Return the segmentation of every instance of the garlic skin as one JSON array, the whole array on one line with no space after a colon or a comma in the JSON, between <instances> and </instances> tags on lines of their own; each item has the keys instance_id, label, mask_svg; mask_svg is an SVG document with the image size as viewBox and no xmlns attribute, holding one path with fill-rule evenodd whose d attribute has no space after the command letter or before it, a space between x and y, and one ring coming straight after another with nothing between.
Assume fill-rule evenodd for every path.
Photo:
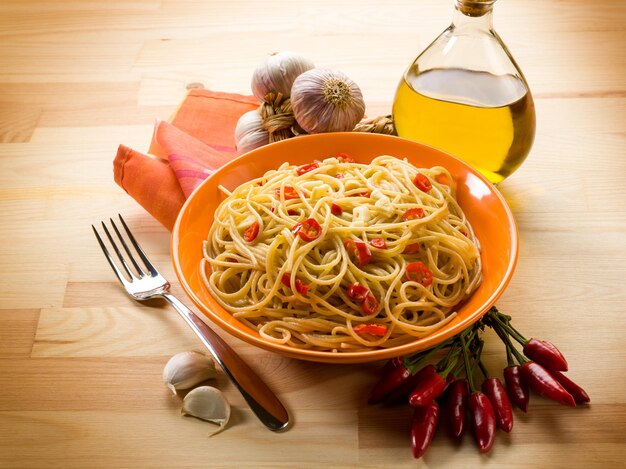
<instances>
[{"instance_id":1,"label":"garlic skin","mask_svg":"<svg viewBox=\"0 0 626 469\"><path fill-rule=\"evenodd\" d=\"M288 98L291 92L292 86L295 80L299 75L308 70L314 68L314 63L302 55L297 53L286 51L277 53L273 53L258 66L253 73L251 84L252 92L259 100L264 101L267 93L281 93L283 98Z\"/></svg>"},{"instance_id":2,"label":"garlic skin","mask_svg":"<svg viewBox=\"0 0 626 469\"><path fill-rule=\"evenodd\" d=\"M210 386L201 386L190 391L185 397L183 401L183 406L181 410L181 414L188 415L217 424L221 427L211 435L214 435L222 431L228 423L232 408L220 390Z\"/></svg>"},{"instance_id":3,"label":"garlic skin","mask_svg":"<svg viewBox=\"0 0 626 469\"><path fill-rule=\"evenodd\" d=\"M262 118L258 110L254 110L244 113L238 120L235 130L235 138L237 153L242 154L265 145L269 143L269 132L263 127Z\"/></svg>"},{"instance_id":4,"label":"garlic skin","mask_svg":"<svg viewBox=\"0 0 626 469\"><path fill-rule=\"evenodd\" d=\"M177 353L167 363L163 371L163 380L167 387L176 395L178 390L183 389L188 389L206 380L216 377L216 368L213 360L202 353L192 351Z\"/></svg>"},{"instance_id":5,"label":"garlic skin","mask_svg":"<svg viewBox=\"0 0 626 469\"><path fill-rule=\"evenodd\" d=\"M309 133L352 131L358 122L363 118L365 111L365 104L359 86L342 72L323 69L312 69L302 74L295 80L291 93L291 102L294 115L299 125Z\"/></svg>"}]
</instances>

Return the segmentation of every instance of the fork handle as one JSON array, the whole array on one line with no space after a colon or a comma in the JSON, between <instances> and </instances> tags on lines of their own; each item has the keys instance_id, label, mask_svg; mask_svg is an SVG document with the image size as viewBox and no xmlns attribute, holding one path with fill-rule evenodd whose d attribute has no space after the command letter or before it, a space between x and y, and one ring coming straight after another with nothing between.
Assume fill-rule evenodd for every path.
<instances>
[{"instance_id":1,"label":"fork handle","mask_svg":"<svg viewBox=\"0 0 626 469\"><path fill-rule=\"evenodd\" d=\"M278 398L264 382L235 352L227 343L208 326L192 311L173 295L168 292L161 295L174 307L196 334L240 392L252 410L266 427L273 431L285 430L289 423L288 412Z\"/></svg>"}]
</instances>

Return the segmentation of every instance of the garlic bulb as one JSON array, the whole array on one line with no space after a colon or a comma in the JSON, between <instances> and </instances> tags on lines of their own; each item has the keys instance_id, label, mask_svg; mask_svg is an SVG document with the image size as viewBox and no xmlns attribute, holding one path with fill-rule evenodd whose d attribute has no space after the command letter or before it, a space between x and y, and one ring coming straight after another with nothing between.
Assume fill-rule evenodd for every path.
<instances>
[{"instance_id":1,"label":"garlic bulb","mask_svg":"<svg viewBox=\"0 0 626 469\"><path fill-rule=\"evenodd\" d=\"M352 131L356 125L364 117L365 105L361 91L354 81L341 72L322 69L312 69L302 74L295 80L291 93L291 102L294 115L299 125L309 133Z\"/></svg>"},{"instance_id":2,"label":"garlic bulb","mask_svg":"<svg viewBox=\"0 0 626 469\"><path fill-rule=\"evenodd\" d=\"M256 68L253 74L251 85L253 93L259 100L264 101L268 93L282 94L283 98L289 98L294 80L302 73L313 68L314 66L313 62L301 55L293 52L284 51L272 54Z\"/></svg>"},{"instance_id":3,"label":"garlic bulb","mask_svg":"<svg viewBox=\"0 0 626 469\"><path fill-rule=\"evenodd\" d=\"M260 147L269 143L269 132L263 127L261 115L259 114L258 110L253 110L245 113L238 120L235 131L235 136L236 146L238 154L245 153L256 148Z\"/></svg>"},{"instance_id":4,"label":"garlic bulb","mask_svg":"<svg viewBox=\"0 0 626 469\"><path fill-rule=\"evenodd\" d=\"M223 430L228 422L230 417L231 410L230 405L220 390L213 387L207 386L201 386L190 391L184 398L181 413L184 415L190 415L194 417L214 423L219 425L220 427L213 435Z\"/></svg>"},{"instance_id":5,"label":"garlic bulb","mask_svg":"<svg viewBox=\"0 0 626 469\"><path fill-rule=\"evenodd\" d=\"M163 380L167 387L176 395L176 391L180 389L188 389L206 380L216 377L216 369L213 360L200 352L189 351L176 354L167 362L163 372Z\"/></svg>"}]
</instances>

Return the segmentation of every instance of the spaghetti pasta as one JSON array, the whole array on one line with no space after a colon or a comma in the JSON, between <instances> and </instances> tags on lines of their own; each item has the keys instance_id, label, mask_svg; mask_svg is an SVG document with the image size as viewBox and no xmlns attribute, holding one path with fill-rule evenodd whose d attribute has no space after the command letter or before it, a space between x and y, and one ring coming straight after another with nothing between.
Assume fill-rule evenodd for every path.
<instances>
[{"instance_id":1,"label":"spaghetti pasta","mask_svg":"<svg viewBox=\"0 0 626 469\"><path fill-rule=\"evenodd\" d=\"M202 273L205 284L217 301L235 317L254 329L266 340L295 347L329 351L356 351L395 346L430 334L455 317L454 308L477 288L482 278L478 241L455 198L450 175L443 167L418 169L406 161L390 156L379 156L369 164L359 164L344 155L298 167L288 163L238 187L216 208L213 224L203 247Z\"/></svg>"}]
</instances>

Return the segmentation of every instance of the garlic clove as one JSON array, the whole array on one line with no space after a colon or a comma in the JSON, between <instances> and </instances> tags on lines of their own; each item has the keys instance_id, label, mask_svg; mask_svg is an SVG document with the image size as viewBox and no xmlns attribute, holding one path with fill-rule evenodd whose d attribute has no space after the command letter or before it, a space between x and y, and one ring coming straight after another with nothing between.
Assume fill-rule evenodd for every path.
<instances>
[{"instance_id":1,"label":"garlic clove","mask_svg":"<svg viewBox=\"0 0 626 469\"><path fill-rule=\"evenodd\" d=\"M269 143L269 132L263 126L261 116L257 110L253 110L245 113L238 120L235 131L235 141L238 154L242 154L254 149L260 147Z\"/></svg>"},{"instance_id":2,"label":"garlic clove","mask_svg":"<svg viewBox=\"0 0 626 469\"><path fill-rule=\"evenodd\" d=\"M305 131L312 133L352 131L364 116L365 110L365 104L359 86L342 72L317 68L306 71L296 78L291 91L291 104L296 121Z\"/></svg>"},{"instance_id":3,"label":"garlic clove","mask_svg":"<svg viewBox=\"0 0 626 469\"><path fill-rule=\"evenodd\" d=\"M283 98L289 98L294 81L299 75L308 70L314 68L314 63L310 60L300 54L288 51L271 54L254 70L251 85L253 93L259 100L264 101L267 93L282 94Z\"/></svg>"},{"instance_id":4,"label":"garlic clove","mask_svg":"<svg viewBox=\"0 0 626 469\"><path fill-rule=\"evenodd\" d=\"M210 386L201 386L190 391L184 398L181 413L184 415L188 415L217 424L221 427L211 435L213 435L222 431L229 421L231 410L230 405L220 390Z\"/></svg>"},{"instance_id":5,"label":"garlic clove","mask_svg":"<svg viewBox=\"0 0 626 469\"><path fill-rule=\"evenodd\" d=\"M216 368L213 360L209 357L199 352L191 351L177 353L168 361L163 371L163 380L166 385L175 395L177 390L182 389L188 389L206 380L216 377Z\"/></svg>"}]
</instances>

